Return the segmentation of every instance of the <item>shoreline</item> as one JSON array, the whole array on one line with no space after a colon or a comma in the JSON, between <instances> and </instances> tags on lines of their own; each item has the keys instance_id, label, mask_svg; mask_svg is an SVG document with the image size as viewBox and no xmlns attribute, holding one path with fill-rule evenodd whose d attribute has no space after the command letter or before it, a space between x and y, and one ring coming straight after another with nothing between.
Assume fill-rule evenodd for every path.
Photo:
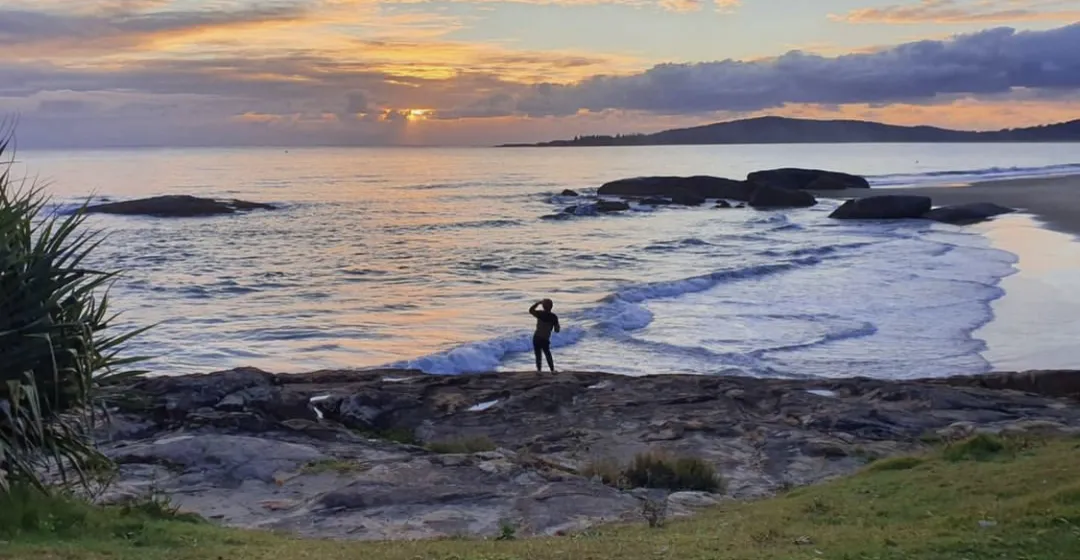
<instances>
[{"instance_id":1,"label":"shoreline","mask_svg":"<svg viewBox=\"0 0 1080 560\"><path fill-rule=\"evenodd\" d=\"M981 354L990 365L992 371L1069 368L1079 363L1074 343L1080 336L1080 249L1080 174L1050 177L1008 179L919 187L877 187L861 192L841 191L834 194L819 193L820 198L853 198L887 194L929 196L936 206L984 202L1015 208L1017 212L964 228L987 239L993 248L1011 253L1016 257L1015 272L1002 278L998 284L1005 294L990 303L993 315L991 321L975 330L972 336L985 342L986 348Z\"/></svg>"}]
</instances>

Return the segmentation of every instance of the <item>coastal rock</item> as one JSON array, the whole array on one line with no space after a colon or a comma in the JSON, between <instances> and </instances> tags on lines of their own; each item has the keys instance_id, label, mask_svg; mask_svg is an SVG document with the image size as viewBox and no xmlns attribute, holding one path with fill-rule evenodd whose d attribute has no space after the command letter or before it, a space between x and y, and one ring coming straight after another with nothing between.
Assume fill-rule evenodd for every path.
<instances>
[{"instance_id":1,"label":"coastal rock","mask_svg":"<svg viewBox=\"0 0 1080 560\"><path fill-rule=\"evenodd\" d=\"M626 211L630 209L630 205L625 202L619 201L599 200L595 205L596 210L601 213L609 213Z\"/></svg>"},{"instance_id":2,"label":"coastal rock","mask_svg":"<svg viewBox=\"0 0 1080 560\"><path fill-rule=\"evenodd\" d=\"M575 197L579 196L579 193L571 189L564 189L560 194L560 196L569 197Z\"/></svg>"},{"instance_id":3,"label":"coastal rock","mask_svg":"<svg viewBox=\"0 0 1080 560\"><path fill-rule=\"evenodd\" d=\"M671 200L673 204L685 206L699 206L705 203L706 199L690 191L683 190L672 193Z\"/></svg>"},{"instance_id":4,"label":"coastal rock","mask_svg":"<svg viewBox=\"0 0 1080 560\"><path fill-rule=\"evenodd\" d=\"M1080 396L1080 377L1074 372L1036 372L920 381L760 379L745 377L670 375L628 377L595 373L563 372L556 376L512 372L446 377L399 371L335 371L276 375L249 368L196 376L148 378L112 387L132 402L111 415L119 425L100 434L101 449L120 463L117 482L100 500L122 500L156 491L168 494L178 506L230 526L277 529L309 536L360 539L408 539L462 535L497 536L503 523L515 523L521 536L577 531L603 522L640 520L639 493L621 491L579 474L590 462L605 458L626 465L637 453L653 450L698 457L713 464L728 483L725 495L675 493L668 499L675 515L691 515L694 508L727 499L765 496L785 486L814 483L863 468L866 456L885 456L921 449L923 435L938 432L955 436L984 432L1069 434L1080 430L1080 406L1057 397ZM455 454L437 454L425 448L463 448ZM466 452L470 445L489 451Z\"/></svg>"},{"instance_id":5,"label":"coastal rock","mask_svg":"<svg viewBox=\"0 0 1080 560\"><path fill-rule=\"evenodd\" d=\"M785 189L762 185L757 188L748 203L752 207L761 209L768 208L791 208L810 207L817 204L816 198L810 193L805 191Z\"/></svg>"},{"instance_id":6,"label":"coastal rock","mask_svg":"<svg viewBox=\"0 0 1080 560\"><path fill-rule=\"evenodd\" d=\"M598 194L603 195L636 197L665 197L672 198L679 193L685 192L704 199L715 199L720 198L733 200L748 201L754 189L754 185L746 182L710 176L650 176L622 179L604 184L598 189Z\"/></svg>"},{"instance_id":7,"label":"coastal rock","mask_svg":"<svg viewBox=\"0 0 1080 560\"><path fill-rule=\"evenodd\" d=\"M924 218L940 222L958 225L968 225L978 223L999 215L1015 212L1015 209L1010 208L991 203L974 203L946 206L933 209L923 215Z\"/></svg>"},{"instance_id":8,"label":"coastal rock","mask_svg":"<svg viewBox=\"0 0 1080 560\"><path fill-rule=\"evenodd\" d=\"M881 195L863 198L848 200L833 212L829 217L839 219L902 219L923 217L931 209L932 203L930 197L906 195Z\"/></svg>"},{"instance_id":9,"label":"coastal rock","mask_svg":"<svg viewBox=\"0 0 1080 560\"><path fill-rule=\"evenodd\" d=\"M255 210L272 210L277 208L273 205L239 200L221 200L202 198L186 195L167 195L91 206L85 210L89 213L98 213L128 215L142 215L158 217L194 217L220 215Z\"/></svg>"},{"instance_id":10,"label":"coastal rock","mask_svg":"<svg viewBox=\"0 0 1080 560\"><path fill-rule=\"evenodd\" d=\"M732 208L732 207L731 203L725 200L718 200L713 208L722 209Z\"/></svg>"},{"instance_id":11,"label":"coastal rock","mask_svg":"<svg viewBox=\"0 0 1080 560\"><path fill-rule=\"evenodd\" d=\"M814 169L788 168L775 169L758 171L749 174L747 180L752 183L771 186L777 188L796 190L841 190L849 188L870 188L869 183L865 178L851 174Z\"/></svg>"},{"instance_id":12,"label":"coastal rock","mask_svg":"<svg viewBox=\"0 0 1080 560\"><path fill-rule=\"evenodd\" d=\"M642 200L639 202L643 205L654 206L670 205L673 203L670 199L658 197L650 197Z\"/></svg>"}]
</instances>

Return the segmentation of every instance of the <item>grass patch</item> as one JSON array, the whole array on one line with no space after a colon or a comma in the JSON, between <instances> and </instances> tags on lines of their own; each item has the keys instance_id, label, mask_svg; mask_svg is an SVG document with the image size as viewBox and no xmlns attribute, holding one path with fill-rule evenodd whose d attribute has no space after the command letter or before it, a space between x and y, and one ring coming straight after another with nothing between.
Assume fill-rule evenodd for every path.
<instances>
[{"instance_id":1,"label":"grass patch","mask_svg":"<svg viewBox=\"0 0 1080 560\"><path fill-rule=\"evenodd\" d=\"M468 454L481 452L494 451L497 447L493 441L484 435L479 437L461 438L449 440L429 442L425 447L432 452L442 454Z\"/></svg>"},{"instance_id":2,"label":"grass patch","mask_svg":"<svg viewBox=\"0 0 1080 560\"><path fill-rule=\"evenodd\" d=\"M876 461L866 468L871 472L898 471L914 469L925 463L925 459L920 457L913 456L897 457Z\"/></svg>"},{"instance_id":3,"label":"grass patch","mask_svg":"<svg viewBox=\"0 0 1080 560\"><path fill-rule=\"evenodd\" d=\"M630 465L622 466L614 458L602 458L591 461L580 470L579 474L588 478L598 477L604 484L626 489L639 488L649 488L666 489L674 491L686 490L712 492L718 492L724 489L723 479L718 475L713 465L699 458L693 457L678 457L659 451L649 451L635 456Z\"/></svg>"},{"instance_id":4,"label":"grass patch","mask_svg":"<svg viewBox=\"0 0 1080 560\"><path fill-rule=\"evenodd\" d=\"M310 462L303 466L299 472L306 474L341 473L359 472L367 469L367 466L354 460L348 460L333 458L329 458Z\"/></svg>"},{"instance_id":5,"label":"grass patch","mask_svg":"<svg viewBox=\"0 0 1080 560\"><path fill-rule=\"evenodd\" d=\"M233 560L353 560L359 558L367 560L654 560L658 559L803 560L819 559L874 560L976 560L1003 559L1073 560L1080 557L1080 454L1076 440L1054 440L1027 448L1021 453L998 453L990 460L949 460L944 449L921 457L922 463L907 469L883 468L884 460L853 476L802 489L779 498L746 503L729 503L688 519L671 520L661 529L646 531L644 522L599 527L579 536L524 539L505 528L488 540L453 539L407 542L343 542L303 539L265 532L245 531L153 518L138 510L125 513L117 508L99 509L62 500L50 519L43 513L31 514L27 524L8 501L0 504L0 558L61 560L195 560L226 558Z\"/></svg>"},{"instance_id":6,"label":"grass patch","mask_svg":"<svg viewBox=\"0 0 1080 560\"><path fill-rule=\"evenodd\" d=\"M1008 450L1009 446L1005 440L997 436L986 434L980 434L966 440L946 446L943 452L944 459L952 462L965 461L987 461L996 458Z\"/></svg>"}]
</instances>

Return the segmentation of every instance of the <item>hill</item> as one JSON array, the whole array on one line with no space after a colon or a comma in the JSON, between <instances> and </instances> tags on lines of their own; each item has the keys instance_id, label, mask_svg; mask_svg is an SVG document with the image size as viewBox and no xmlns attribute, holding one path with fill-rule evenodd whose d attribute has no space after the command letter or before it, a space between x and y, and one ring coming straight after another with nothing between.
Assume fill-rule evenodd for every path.
<instances>
[{"instance_id":1,"label":"hill","mask_svg":"<svg viewBox=\"0 0 1080 560\"><path fill-rule=\"evenodd\" d=\"M867 121L847 120L820 120L779 117L759 117L687 128L673 129L651 134L639 134L608 136L580 136L570 140L561 140L532 144L506 144L499 147L540 147L739 144L828 143L970 143L995 142L1080 142L1080 119L1056 124L994 131L965 131L926 126L899 126Z\"/></svg>"}]
</instances>

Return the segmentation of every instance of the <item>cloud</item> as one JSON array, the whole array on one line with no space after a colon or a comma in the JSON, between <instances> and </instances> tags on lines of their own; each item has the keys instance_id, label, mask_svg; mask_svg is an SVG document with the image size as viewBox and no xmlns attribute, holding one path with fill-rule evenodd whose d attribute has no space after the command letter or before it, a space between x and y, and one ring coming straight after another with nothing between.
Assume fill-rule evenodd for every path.
<instances>
[{"instance_id":1,"label":"cloud","mask_svg":"<svg viewBox=\"0 0 1080 560\"><path fill-rule=\"evenodd\" d=\"M773 59L747 62L731 60L689 64L660 64L640 73L620 76L596 76L572 85L542 84L535 86L517 102L517 110L532 116L574 114L582 110L620 109L671 114L701 113L711 111L753 111L793 104L825 104L929 102L940 96L959 94L984 95L1005 93L1017 88L1077 90L1080 86L1080 24L1050 30L1018 32L1010 28L998 28L941 41L928 40L909 43L870 53L853 54L828 58L795 51Z\"/></svg>"},{"instance_id":2,"label":"cloud","mask_svg":"<svg viewBox=\"0 0 1080 560\"><path fill-rule=\"evenodd\" d=\"M994 23L1030 21L1075 21L1080 19L1080 10L1073 1L1055 0L1043 1L991 0L960 1L956 0L923 0L913 4L894 5L881 8L867 8L854 10L844 15L831 15L830 19L855 23L915 24L926 23L950 24L963 23Z\"/></svg>"}]
</instances>

